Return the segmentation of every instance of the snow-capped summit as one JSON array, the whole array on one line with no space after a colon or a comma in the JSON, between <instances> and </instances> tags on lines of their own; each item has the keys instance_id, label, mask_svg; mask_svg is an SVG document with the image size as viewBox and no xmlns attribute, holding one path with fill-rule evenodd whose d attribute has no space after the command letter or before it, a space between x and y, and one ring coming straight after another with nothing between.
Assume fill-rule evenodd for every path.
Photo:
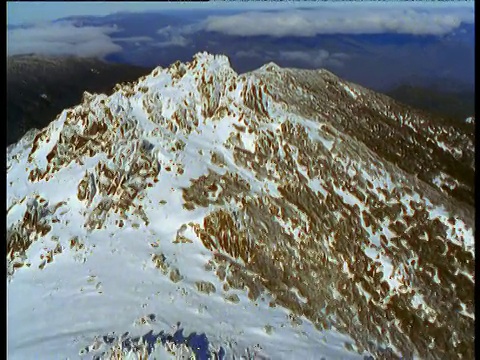
<instances>
[{"instance_id":1,"label":"snow-capped summit","mask_svg":"<svg viewBox=\"0 0 480 360\"><path fill-rule=\"evenodd\" d=\"M473 194L474 146L472 135L452 128L441 119L428 118L384 96L342 80L330 72L280 68L272 62L251 73L235 74L226 56L198 53L189 64L177 62L168 68L157 68L134 83L119 84L112 96L85 93L82 103L61 113L49 126L25 137L7 150L8 358L28 358L137 356L159 358L173 353L204 358L362 358L366 356L469 358L473 356L474 302Z\"/></svg>"}]
</instances>

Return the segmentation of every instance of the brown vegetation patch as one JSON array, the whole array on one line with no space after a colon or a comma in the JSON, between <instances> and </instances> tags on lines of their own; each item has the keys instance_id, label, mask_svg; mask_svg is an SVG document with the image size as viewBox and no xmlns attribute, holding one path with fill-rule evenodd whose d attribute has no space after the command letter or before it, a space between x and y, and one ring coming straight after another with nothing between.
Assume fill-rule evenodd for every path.
<instances>
[{"instance_id":1,"label":"brown vegetation patch","mask_svg":"<svg viewBox=\"0 0 480 360\"><path fill-rule=\"evenodd\" d=\"M429 306L448 315L434 326L450 331L464 325L471 329L468 318L455 320L455 325L446 322L448 317L452 317L455 306L442 306L441 302L455 293L460 301L472 306L472 283L464 276L451 277L456 267L439 263L447 248L417 239L424 231L438 235L445 234L446 228L428 220L423 205L418 204L415 214L409 220L410 232L405 234L406 227L400 220L393 221L399 214L400 205L386 205L370 198L370 211L360 212L351 206L346 206L335 193L329 192L325 199L304 186L292 181L277 187L283 198L252 197L238 191L230 195L229 187L239 185L222 182L219 174L212 173L193 181L191 187L184 190L184 198L201 206L233 200L239 206L233 210L216 210L206 217L203 224L194 226L195 232L207 248L216 251L216 273L226 289L247 290L251 300L257 299L262 292L267 291L273 295L277 304L292 310L295 316L306 316L320 329L328 328L333 321L338 329L354 336L358 350L367 349L375 354L380 354L379 349L372 345L371 340L376 337L380 341L388 335L406 357L414 347L421 354L430 353L428 338L436 336L434 328L412 308L408 296L398 293L383 281L379 263L366 256L363 250L369 236L360 225L360 215L374 232L380 228L380 221L390 217L392 231L403 236L391 239L393 247L389 246L385 236L381 236L382 252L392 258L394 269L417 253L421 262L446 269L440 279L470 290L451 293L431 287L432 273L428 276L418 266L408 267L406 281L416 289L433 288L423 295ZM295 238L275 220L276 218L301 230L299 238ZM471 264L460 247L450 246L447 250ZM209 200L207 193L218 189L216 184L221 184L222 194L215 200ZM399 320L399 328L387 325L388 313ZM413 329L420 329L424 337L413 336ZM353 278L342 271L345 261ZM451 351L467 351L468 347L458 347ZM290 289L295 287L306 303ZM431 297L434 291L442 293L442 297ZM335 212L345 213L344 217L336 218ZM389 297L387 308L380 304ZM333 237L333 242L328 246L327 237ZM340 292L341 298L334 296L335 291ZM363 292L367 293L372 299L368 301Z\"/></svg>"},{"instance_id":2,"label":"brown vegetation patch","mask_svg":"<svg viewBox=\"0 0 480 360\"><path fill-rule=\"evenodd\" d=\"M14 267L15 263L23 262L26 257L26 252L33 242L46 235L50 232L52 227L51 223L54 218L55 212L65 203L60 203L50 206L46 200L36 195L29 203L22 219L7 230L7 259L9 270L9 275L13 274L15 268L18 268L18 264Z\"/></svg>"},{"instance_id":3,"label":"brown vegetation patch","mask_svg":"<svg viewBox=\"0 0 480 360\"><path fill-rule=\"evenodd\" d=\"M208 295L211 293L215 293L216 292L216 288L215 287L211 282L203 281L196 281L195 283L196 289L200 292L204 293Z\"/></svg>"},{"instance_id":4,"label":"brown vegetation patch","mask_svg":"<svg viewBox=\"0 0 480 360\"><path fill-rule=\"evenodd\" d=\"M167 263L165 255L161 253L157 253L159 254L152 254L152 258L151 259L154 264L155 267L161 270L164 275L165 275L168 273L169 267L168 263Z\"/></svg>"}]
</instances>

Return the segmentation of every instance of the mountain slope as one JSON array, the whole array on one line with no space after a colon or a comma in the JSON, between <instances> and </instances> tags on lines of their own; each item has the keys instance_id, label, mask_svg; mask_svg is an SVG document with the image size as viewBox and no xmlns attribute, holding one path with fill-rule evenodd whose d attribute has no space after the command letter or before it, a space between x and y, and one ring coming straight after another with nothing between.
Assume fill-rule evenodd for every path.
<instances>
[{"instance_id":1,"label":"mountain slope","mask_svg":"<svg viewBox=\"0 0 480 360\"><path fill-rule=\"evenodd\" d=\"M126 81L132 81L149 72L150 69L128 65L107 63L94 58L60 57L53 57L32 55L7 56L7 145L15 143L29 130L33 128L41 129L49 124L54 117L64 109L73 106L79 102L84 91L110 93L115 84Z\"/></svg>"},{"instance_id":2,"label":"mountain slope","mask_svg":"<svg viewBox=\"0 0 480 360\"><path fill-rule=\"evenodd\" d=\"M388 91L387 95L401 102L409 105L432 113L438 116L448 117L457 123L461 122L466 118L475 114L475 99L474 92L466 90L460 91L451 91L447 92L432 88L409 85L401 85Z\"/></svg>"},{"instance_id":3,"label":"mountain slope","mask_svg":"<svg viewBox=\"0 0 480 360\"><path fill-rule=\"evenodd\" d=\"M110 96L85 94L82 104L62 112L46 129L26 136L8 150L7 165L8 285L9 357L27 358L41 347L45 356L109 355L112 337L131 351L133 338L143 335L143 349L152 355L165 347L151 344L152 333L166 334L172 324L208 339L205 354L229 358L242 355L276 359L359 358L368 355L396 358L426 357L431 358L473 357L474 289L473 209L470 197L474 190L473 135L465 128L456 129L383 96L343 81L327 71L284 69L270 63L251 73L236 75L226 57L201 53L188 64L177 63L124 86ZM123 337L110 336L111 332L130 332ZM196 351L191 335L187 348Z\"/></svg>"}]
</instances>

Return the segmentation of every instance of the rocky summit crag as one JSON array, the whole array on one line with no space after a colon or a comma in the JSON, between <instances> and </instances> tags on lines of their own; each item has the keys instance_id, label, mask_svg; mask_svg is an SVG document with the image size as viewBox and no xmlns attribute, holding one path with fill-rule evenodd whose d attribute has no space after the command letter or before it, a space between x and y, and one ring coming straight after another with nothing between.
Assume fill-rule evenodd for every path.
<instances>
[{"instance_id":1,"label":"rocky summit crag","mask_svg":"<svg viewBox=\"0 0 480 360\"><path fill-rule=\"evenodd\" d=\"M348 82L325 70L284 69L270 63L255 71L239 75L232 70L226 57L200 53L189 63L160 68L132 83L120 85L111 96L85 93L82 104L65 110L42 131L32 131L7 150L8 353L12 358L27 358L42 351L43 357L94 355L104 358L141 352L154 358L155 351L176 351L164 342L150 344L151 334L180 322L185 330L203 334L208 341L204 356L218 358L240 356L277 359L361 358L372 355L376 358L470 359L474 357L474 120L455 125ZM106 334L127 332L114 346ZM199 352L191 337L181 351ZM123 341L128 337L141 337L141 342Z\"/></svg>"}]
</instances>

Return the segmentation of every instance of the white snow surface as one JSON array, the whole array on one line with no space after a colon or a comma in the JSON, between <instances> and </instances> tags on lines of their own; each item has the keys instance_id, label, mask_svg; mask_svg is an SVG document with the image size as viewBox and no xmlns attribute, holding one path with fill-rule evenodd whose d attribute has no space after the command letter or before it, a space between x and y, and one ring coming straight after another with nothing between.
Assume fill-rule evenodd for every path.
<instances>
[{"instance_id":1,"label":"white snow surface","mask_svg":"<svg viewBox=\"0 0 480 360\"><path fill-rule=\"evenodd\" d=\"M170 135L162 127L150 121L143 110L142 103L146 96L155 96L162 115L167 119L184 100L202 102L193 77L203 63L208 76L235 76L225 57L200 54L198 65L173 86L170 74L164 69L137 84L148 87L148 92L127 98L118 90L106 102L114 114L119 114L137 123L136 129L153 145L158 159L162 164L181 164L185 170L182 175L161 171L158 183L147 190L141 203L150 222L148 226L134 216L129 217L123 228L115 227L116 214L108 216L106 228L89 232L83 226L87 209L77 198L77 185L88 169L93 169L99 161L108 161L104 153L82 158L84 166L73 162L63 168L48 181L28 182L28 174L34 166L27 160L28 150L21 150L22 142L9 152L7 180L7 209L17 202L7 214L7 226L18 222L25 211L27 199L37 194L47 199L50 204L67 201L56 214L61 221L53 224L48 236L32 244L26 254L31 266L18 269L8 281L8 329L7 352L9 359L88 359L93 355L81 350L93 344L96 338L114 332L119 335L129 331L130 337L163 331L173 333L172 327L179 323L185 337L194 332L206 335L211 351L224 348L226 360L250 353L257 358L284 359L359 359L365 356L345 349L345 343L353 343L352 339L332 329L321 333L305 318L300 326L291 326L286 309L268 307L268 295L254 303L249 300L245 291L231 291L239 296L240 302L235 305L224 300L221 281L211 272L205 271L204 265L213 255L191 231L184 232L194 243L176 244L172 243L180 226L190 222L201 222L211 208L188 211L183 208L182 188L187 187L192 179L208 173L208 169L223 170L210 163L209 151L221 152L230 170L238 173L251 183L253 191L271 188L270 184L262 184L236 168L230 152L221 145L228 137L238 119L238 108L243 107L240 92L246 82L237 77L238 87L223 95L231 104L232 115L213 121L203 118L198 105L190 105L201 123L192 133L172 135L184 139L186 145L182 152L172 153L166 145ZM50 125L50 142L41 145L35 155L33 162L43 169L46 165L46 156L54 146L66 120L64 113ZM153 266L151 255L163 253L170 268L177 267L184 280L175 283ZM54 248L58 242L64 250L41 270L41 255ZM199 280L210 281L217 291L208 295L196 291L194 283ZM84 244L82 251L70 249L69 242L76 235ZM155 320L139 326L138 319L154 314ZM320 180L312 180L310 184L317 191L324 192ZM248 134L242 139L247 149L252 148L252 137ZM168 355L159 344L156 352L161 359ZM342 197L349 203L356 203L357 199L346 193ZM264 329L268 324L274 328L270 335ZM148 135L154 128L161 136ZM331 145L325 140L321 140L330 151ZM125 150L127 145L119 145L119 151ZM200 148L205 156L197 155ZM14 153L18 160L11 159Z\"/></svg>"},{"instance_id":2,"label":"white snow surface","mask_svg":"<svg viewBox=\"0 0 480 360\"><path fill-rule=\"evenodd\" d=\"M344 86L343 86L345 90L352 98L356 100L358 97L358 95L356 91L355 91L349 86L345 84Z\"/></svg>"}]
</instances>

